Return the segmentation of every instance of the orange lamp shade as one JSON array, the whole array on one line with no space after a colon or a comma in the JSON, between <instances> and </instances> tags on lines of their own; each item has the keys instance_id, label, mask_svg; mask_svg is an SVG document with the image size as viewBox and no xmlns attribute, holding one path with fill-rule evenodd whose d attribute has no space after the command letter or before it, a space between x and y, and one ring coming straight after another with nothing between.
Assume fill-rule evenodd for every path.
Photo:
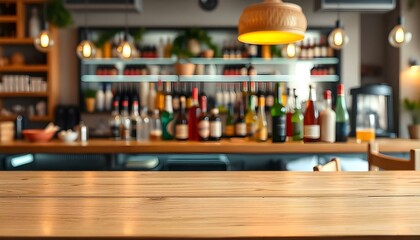
<instances>
[{"instance_id":1,"label":"orange lamp shade","mask_svg":"<svg viewBox=\"0 0 420 240\"><path fill-rule=\"evenodd\" d=\"M307 20L301 9L298 5L289 3L284 3L280 0L265 0L264 2L251 5L245 8L239 20L238 27L238 40L242 42L250 44L267 45L286 44L295 42L304 39L305 33L307 26Z\"/></svg>"}]
</instances>

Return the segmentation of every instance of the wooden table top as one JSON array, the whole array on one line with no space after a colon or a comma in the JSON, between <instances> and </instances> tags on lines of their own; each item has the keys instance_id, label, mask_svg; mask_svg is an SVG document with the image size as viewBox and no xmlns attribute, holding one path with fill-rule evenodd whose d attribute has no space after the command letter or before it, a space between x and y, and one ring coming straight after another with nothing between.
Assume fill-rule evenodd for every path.
<instances>
[{"instance_id":1,"label":"wooden table top","mask_svg":"<svg viewBox=\"0 0 420 240\"><path fill-rule=\"evenodd\" d=\"M100 153L265 153L269 154L294 153L302 154L303 153L367 153L367 143L357 143L354 139L350 139L347 143L308 143L298 142L276 143L267 142L262 143L243 141L234 141L224 140L220 142L191 142L165 141L147 142L125 141L118 141L107 139L92 139L85 143L78 142L70 143L66 143L56 140L45 143L34 143L23 141L17 141L0 143L0 153ZM390 152L408 152L412 148L420 148L420 141L416 140L400 139L378 139L381 151Z\"/></svg>"},{"instance_id":2,"label":"wooden table top","mask_svg":"<svg viewBox=\"0 0 420 240\"><path fill-rule=\"evenodd\" d=\"M5 239L32 237L42 239L47 237L102 238L136 238L140 239L155 238L222 238L226 239L239 238L256 239L260 238L281 239L317 238L362 239L420 239L420 172L391 172L118 172L1 172L0 177L0 237Z\"/></svg>"}]
</instances>

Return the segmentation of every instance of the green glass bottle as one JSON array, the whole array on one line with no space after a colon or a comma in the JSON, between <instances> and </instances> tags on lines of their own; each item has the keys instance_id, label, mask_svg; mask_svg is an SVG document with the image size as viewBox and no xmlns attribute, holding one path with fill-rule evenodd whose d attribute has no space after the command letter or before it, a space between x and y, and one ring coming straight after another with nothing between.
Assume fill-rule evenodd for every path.
<instances>
[{"instance_id":1,"label":"green glass bottle","mask_svg":"<svg viewBox=\"0 0 420 240\"><path fill-rule=\"evenodd\" d=\"M285 142L286 140L286 109L284 105L282 103L282 98L281 87L279 83L277 83L276 86L276 95L273 107L271 108L272 124L272 142Z\"/></svg>"},{"instance_id":2,"label":"green glass bottle","mask_svg":"<svg viewBox=\"0 0 420 240\"><path fill-rule=\"evenodd\" d=\"M165 140L172 140L174 137L174 120L172 104L172 96L170 95L165 95L165 101L164 110L162 114L161 113L162 134L162 139Z\"/></svg>"},{"instance_id":3,"label":"green glass bottle","mask_svg":"<svg viewBox=\"0 0 420 240\"><path fill-rule=\"evenodd\" d=\"M292 121L291 119L292 125L293 137L293 141L302 141L303 139L303 121L304 117L302 112L301 109L300 104L298 104L296 92L296 89L293 89L294 101L294 111L292 115Z\"/></svg>"}]
</instances>

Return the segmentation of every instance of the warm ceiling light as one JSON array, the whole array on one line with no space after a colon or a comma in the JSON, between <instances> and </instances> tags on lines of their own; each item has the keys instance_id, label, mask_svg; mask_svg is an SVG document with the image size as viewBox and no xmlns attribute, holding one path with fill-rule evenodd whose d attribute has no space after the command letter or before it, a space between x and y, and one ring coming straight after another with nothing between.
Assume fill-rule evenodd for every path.
<instances>
[{"instance_id":1,"label":"warm ceiling light","mask_svg":"<svg viewBox=\"0 0 420 240\"><path fill-rule=\"evenodd\" d=\"M341 24L340 20L337 20L336 23L336 28L329 34L328 39L329 45L334 49L339 50L341 49L348 43L349 39L347 35L343 29L341 25Z\"/></svg>"},{"instance_id":2,"label":"warm ceiling light","mask_svg":"<svg viewBox=\"0 0 420 240\"><path fill-rule=\"evenodd\" d=\"M80 59L85 59L94 58L96 53L96 48L94 44L90 41L88 40L84 40L77 46L76 51L77 54Z\"/></svg>"},{"instance_id":3,"label":"warm ceiling light","mask_svg":"<svg viewBox=\"0 0 420 240\"><path fill-rule=\"evenodd\" d=\"M388 38L389 42L393 47L397 47L398 48L402 46L403 44L408 43L411 41L411 37L412 37L411 33L406 31L403 27L403 18L401 17L399 17L397 21L397 24L391 31Z\"/></svg>"},{"instance_id":4,"label":"warm ceiling light","mask_svg":"<svg viewBox=\"0 0 420 240\"><path fill-rule=\"evenodd\" d=\"M54 45L54 41L51 36L48 30L43 30L34 40L34 44L37 50L41 51L42 52L46 52Z\"/></svg>"},{"instance_id":5,"label":"warm ceiling light","mask_svg":"<svg viewBox=\"0 0 420 240\"><path fill-rule=\"evenodd\" d=\"M120 43L116 50L117 50L117 53L120 58L125 59L133 58L135 54L136 50L134 46L127 40L127 37L125 37L125 40Z\"/></svg>"},{"instance_id":6,"label":"warm ceiling light","mask_svg":"<svg viewBox=\"0 0 420 240\"><path fill-rule=\"evenodd\" d=\"M296 45L293 43L291 43L286 46L286 56L289 58L294 58L296 57L298 53L298 49Z\"/></svg>"},{"instance_id":7,"label":"warm ceiling light","mask_svg":"<svg viewBox=\"0 0 420 240\"><path fill-rule=\"evenodd\" d=\"M305 16L302 11L301 7L295 4L281 2L283 0L265 0L264 2L251 5L244 9L238 23L238 40L245 43L251 44L268 45L287 44L302 40L304 37L307 26L307 21Z\"/></svg>"}]
</instances>

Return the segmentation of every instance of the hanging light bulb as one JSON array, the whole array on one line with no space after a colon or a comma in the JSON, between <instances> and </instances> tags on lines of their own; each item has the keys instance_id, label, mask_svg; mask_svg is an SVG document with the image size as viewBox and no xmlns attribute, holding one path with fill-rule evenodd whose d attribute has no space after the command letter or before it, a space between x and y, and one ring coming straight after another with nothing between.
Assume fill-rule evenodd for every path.
<instances>
[{"instance_id":1,"label":"hanging light bulb","mask_svg":"<svg viewBox=\"0 0 420 240\"><path fill-rule=\"evenodd\" d=\"M389 34L388 39L388 40L391 45L392 46L398 48L405 44L409 43L411 41L411 37L412 37L411 33L406 31L403 27L403 18L401 17L399 17L397 21L397 25L393 28Z\"/></svg>"},{"instance_id":2,"label":"hanging light bulb","mask_svg":"<svg viewBox=\"0 0 420 240\"><path fill-rule=\"evenodd\" d=\"M96 53L96 48L94 44L90 41L89 40L85 40L81 42L80 42L76 49L77 54L80 59L85 59L94 58Z\"/></svg>"},{"instance_id":3,"label":"hanging light bulb","mask_svg":"<svg viewBox=\"0 0 420 240\"><path fill-rule=\"evenodd\" d=\"M117 48L117 53L120 58L124 59L128 59L134 57L135 52L136 52L135 48L127 39L127 34L126 34L123 41L121 41L121 42Z\"/></svg>"},{"instance_id":4,"label":"hanging light bulb","mask_svg":"<svg viewBox=\"0 0 420 240\"><path fill-rule=\"evenodd\" d=\"M299 47L295 45L297 44L291 43L289 44L287 44L285 48L285 55L289 58L293 58L297 57L299 49Z\"/></svg>"},{"instance_id":5,"label":"hanging light bulb","mask_svg":"<svg viewBox=\"0 0 420 240\"><path fill-rule=\"evenodd\" d=\"M341 21L337 19L336 24L336 28L329 34L328 39L329 45L334 49L339 50L341 49L348 43L349 39L347 35L343 29L341 25Z\"/></svg>"},{"instance_id":6,"label":"hanging light bulb","mask_svg":"<svg viewBox=\"0 0 420 240\"><path fill-rule=\"evenodd\" d=\"M48 30L44 30L40 32L40 33L34 40L34 44L37 50L41 51L42 52L46 52L54 46L54 40L51 36L50 32Z\"/></svg>"}]
</instances>

